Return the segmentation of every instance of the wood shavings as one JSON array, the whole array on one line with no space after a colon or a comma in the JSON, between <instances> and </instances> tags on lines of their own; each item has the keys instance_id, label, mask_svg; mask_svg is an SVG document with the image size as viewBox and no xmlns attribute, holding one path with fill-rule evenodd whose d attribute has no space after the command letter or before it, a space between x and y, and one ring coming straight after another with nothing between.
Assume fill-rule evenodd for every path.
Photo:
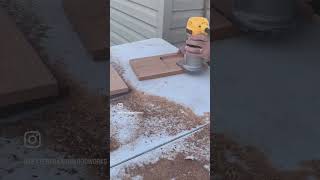
<instances>
[{"instance_id":1,"label":"wood shavings","mask_svg":"<svg viewBox=\"0 0 320 180\"><path fill-rule=\"evenodd\" d=\"M126 177L129 179L136 175L141 175L144 179L148 179L153 172L155 177L159 179L189 179L185 177L191 174L190 179L209 179L209 173L208 166L210 157L210 147L209 130L209 126L206 127L190 136L172 143L147 154L144 155L137 160L131 163L124 165L123 169L126 169L125 173L120 171L120 176ZM159 173L155 173L155 171L162 172L160 176ZM200 171L193 171L193 169L197 169Z\"/></svg>"},{"instance_id":2,"label":"wood shavings","mask_svg":"<svg viewBox=\"0 0 320 180\"><path fill-rule=\"evenodd\" d=\"M111 135L110 142L110 152L114 151L114 150L119 148L120 146L118 142L115 138L116 137L112 137Z\"/></svg>"},{"instance_id":3,"label":"wood shavings","mask_svg":"<svg viewBox=\"0 0 320 180\"><path fill-rule=\"evenodd\" d=\"M141 133L149 136L154 135L158 132L164 131L171 135L175 135L182 130L189 130L199 125L205 124L204 123L203 117L199 117L194 114L191 109L190 109L161 97L149 95L147 94L133 89L132 92L126 95L116 98L111 101L111 104L116 105L117 103L121 103L132 112L139 112L143 114L143 118L140 119L139 125Z\"/></svg>"},{"instance_id":4,"label":"wood shavings","mask_svg":"<svg viewBox=\"0 0 320 180\"><path fill-rule=\"evenodd\" d=\"M196 161L186 161L183 154L178 154L175 158L174 160L160 159L157 163L153 164L146 165L142 167L137 167L130 169L126 169L126 173L131 175L132 176L140 175L141 176L145 179L178 179L176 180L183 179L190 179L209 180L210 178L208 171L202 166L200 162Z\"/></svg>"}]
</instances>

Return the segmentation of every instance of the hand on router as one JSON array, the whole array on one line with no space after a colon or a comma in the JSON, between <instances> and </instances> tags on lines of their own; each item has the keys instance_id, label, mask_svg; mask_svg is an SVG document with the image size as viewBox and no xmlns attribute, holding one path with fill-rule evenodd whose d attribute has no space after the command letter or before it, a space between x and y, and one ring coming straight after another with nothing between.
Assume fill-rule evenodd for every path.
<instances>
[{"instance_id":1,"label":"hand on router","mask_svg":"<svg viewBox=\"0 0 320 180\"><path fill-rule=\"evenodd\" d=\"M206 61L210 61L210 41L209 36L204 35L200 34L201 35L196 35L188 36L188 38L186 41L186 45L180 47L180 52L184 54L187 53L192 54L196 56L198 56L206 60ZM188 45L190 46L187 46ZM191 47L192 46L194 47ZM195 47L196 46L198 47Z\"/></svg>"}]
</instances>

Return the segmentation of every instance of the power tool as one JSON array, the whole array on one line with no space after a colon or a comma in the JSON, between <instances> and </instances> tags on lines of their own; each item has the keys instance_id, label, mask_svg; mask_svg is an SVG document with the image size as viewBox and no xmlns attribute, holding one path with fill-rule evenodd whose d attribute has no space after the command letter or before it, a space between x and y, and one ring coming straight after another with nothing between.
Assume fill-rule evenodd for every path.
<instances>
[{"instance_id":1,"label":"power tool","mask_svg":"<svg viewBox=\"0 0 320 180\"><path fill-rule=\"evenodd\" d=\"M202 34L208 36L210 32L209 23L208 19L204 17L190 17L188 20L186 28L187 38L191 36L192 35L198 35ZM207 67L207 65L203 59L197 56L187 53L185 53L184 58L183 60L178 62L177 65L178 65L188 72L195 72L202 71L203 69ZM192 45L186 45L188 46L197 48L201 48L200 47Z\"/></svg>"}]
</instances>

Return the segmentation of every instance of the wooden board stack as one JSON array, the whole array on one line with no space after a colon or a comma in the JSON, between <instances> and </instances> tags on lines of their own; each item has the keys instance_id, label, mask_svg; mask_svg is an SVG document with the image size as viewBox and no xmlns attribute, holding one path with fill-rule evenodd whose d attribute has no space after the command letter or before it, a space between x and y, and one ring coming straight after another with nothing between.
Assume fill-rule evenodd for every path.
<instances>
[{"instance_id":1,"label":"wooden board stack","mask_svg":"<svg viewBox=\"0 0 320 180\"><path fill-rule=\"evenodd\" d=\"M298 2L297 0L298 11L299 15L307 22L312 22L314 18L315 12L311 4L312 2L312 0L299 0Z\"/></svg>"},{"instance_id":2,"label":"wooden board stack","mask_svg":"<svg viewBox=\"0 0 320 180\"><path fill-rule=\"evenodd\" d=\"M24 35L19 31L14 22L5 12L2 8L0 11L0 50L0 108L3 108L12 105L29 102L35 100L57 96L58 94L58 86L56 80L43 63L38 55L24 37Z\"/></svg>"},{"instance_id":3,"label":"wooden board stack","mask_svg":"<svg viewBox=\"0 0 320 180\"><path fill-rule=\"evenodd\" d=\"M230 18L232 17L232 0L213 0L213 5L214 9L218 11L218 12L225 17Z\"/></svg>"},{"instance_id":4,"label":"wooden board stack","mask_svg":"<svg viewBox=\"0 0 320 180\"><path fill-rule=\"evenodd\" d=\"M213 40L221 40L230 37L238 35L240 32L238 28L230 21L232 18L232 1L230 0L213 0L213 8L211 8L213 27L210 28L212 28Z\"/></svg>"},{"instance_id":5,"label":"wooden board stack","mask_svg":"<svg viewBox=\"0 0 320 180\"><path fill-rule=\"evenodd\" d=\"M108 28L107 21L107 0L96 0L92 1L88 0L64 0L63 3L66 15L70 21L74 28L74 29L79 35L86 49L91 53L95 60L106 60L109 53L109 48L107 42L109 42Z\"/></svg>"},{"instance_id":6,"label":"wooden board stack","mask_svg":"<svg viewBox=\"0 0 320 180\"><path fill-rule=\"evenodd\" d=\"M213 39L215 40L219 40L234 36L238 34L239 32L239 31L230 21L215 10L214 10L210 13L212 13L213 25L212 30L213 28Z\"/></svg>"},{"instance_id":7,"label":"wooden board stack","mask_svg":"<svg viewBox=\"0 0 320 180\"><path fill-rule=\"evenodd\" d=\"M128 86L125 83L120 76L111 65L110 67L110 96L112 96L128 92L129 90Z\"/></svg>"}]
</instances>

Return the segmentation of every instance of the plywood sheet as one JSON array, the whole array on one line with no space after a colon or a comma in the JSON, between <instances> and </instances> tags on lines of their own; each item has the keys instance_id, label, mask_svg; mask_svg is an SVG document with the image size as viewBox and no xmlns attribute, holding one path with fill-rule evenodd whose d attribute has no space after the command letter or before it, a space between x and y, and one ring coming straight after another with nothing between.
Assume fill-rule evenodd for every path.
<instances>
[{"instance_id":1,"label":"plywood sheet","mask_svg":"<svg viewBox=\"0 0 320 180\"><path fill-rule=\"evenodd\" d=\"M213 39L216 40L224 39L225 38L236 35L239 33L239 30L226 18L216 11L214 10L210 13L212 13L212 17L213 27L212 26L213 34Z\"/></svg>"},{"instance_id":2,"label":"plywood sheet","mask_svg":"<svg viewBox=\"0 0 320 180\"><path fill-rule=\"evenodd\" d=\"M24 36L17 28L13 20L0 8L0 74L0 108L39 99L55 96L58 94L57 82L43 63L38 55L24 37Z\"/></svg>"},{"instance_id":3,"label":"plywood sheet","mask_svg":"<svg viewBox=\"0 0 320 180\"><path fill-rule=\"evenodd\" d=\"M108 20L107 16L109 8L107 8L107 0L96 0L92 1L88 0L64 0L63 3L66 15L70 21L73 26L75 31L79 34L81 40L88 51L93 55L94 59L99 60L106 60L108 53L109 49L108 44L109 40L107 20Z\"/></svg>"},{"instance_id":4,"label":"plywood sheet","mask_svg":"<svg viewBox=\"0 0 320 180\"><path fill-rule=\"evenodd\" d=\"M130 60L130 64L134 72L139 80L145 80L159 78L183 73L184 72L182 68L175 64L182 59L183 59L183 55L175 53L176 54L171 54L156 56L142 58Z\"/></svg>"},{"instance_id":5,"label":"plywood sheet","mask_svg":"<svg viewBox=\"0 0 320 180\"><path fill-rule=\"evenodd\" d=\"M116 95L128 92L129 90L128 86L125 83L118 73L115 70L111 65L110 70L110 96Z\"/></svg>"}]
</instances>

